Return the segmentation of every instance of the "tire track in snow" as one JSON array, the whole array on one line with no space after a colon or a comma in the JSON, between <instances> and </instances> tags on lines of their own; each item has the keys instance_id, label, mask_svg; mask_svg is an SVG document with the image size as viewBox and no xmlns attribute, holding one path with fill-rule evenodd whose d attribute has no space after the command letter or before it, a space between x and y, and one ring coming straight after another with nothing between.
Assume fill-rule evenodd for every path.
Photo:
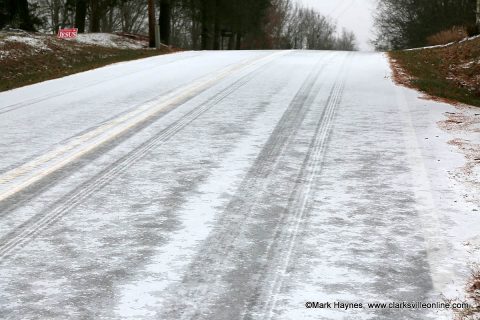
<instances>
[{"instance_id":1,"label":"tire track in snow","mask_svg":"<svg viewBox=\"0 0 480 320\"><path fill-rule=\"evenodd\" d=\"M420 226L424 235L425 247L432 283L436 292L443 292L456 277L453 271L455 267L445 258L450 258L452 249L445 240L438 213L437 207L432 194L431 182L428 176L422 151L418 143L414 125L413 126L412 116L404 89L403 87L396 87L395 96L400 115L400 119L403 123L404 138L405 148L409 165L416 180L414 186L414 192L417 203L420 221Z\"/></svg>"},{"instance_id":2,"label":"tire track in snow","mask_svg":"<svg viewBox=\"0 0 480 320\"><path fill-rule=\"evenodd\" d=\"M277 301L277 297L282 287L284 277L290 262L292 253L298 236L299 230L305 214L310 206L310 202L312 198L312 190L315 179L321 170L330 133L333 120L337 109L341 102L346 80L345 69L348 67L344 64L332 88L325 107L317 124L313 138L309 147L309 151L304 161L300 172L296 180L296 186L289 199L287 208L284 213L288 220L285 224L282 223L277 225L278 228L275 233L279 235L277 240L269 250L269 261L277 261L274 271L269 273L273 278L266 276L266 284L270 287L265 294L266 301L263 306L262 318L267 319L272 319ZM275 255L281 256L275 260ZM284 254L282 250L287 249ZM287 213L294 213L292 216ZM275 251L273 247L277 247Z\"/></svg>"},{"instance_id":3,"label":"tire track in snow","mask_svg":"<svg viewBox=\"0 0 480 320\"><path fill-rule=\"evenodd\" d=\"M244 71L251 67L256 68L280 55L287 54L283 51L261 57L255 57L226 68L214 74L203 78L184 88L172 92L166 96L164 101L155 106L143 105L128 113L119 116L77 137L68 143L50 151L20 166L0 175L0 202L25 189L72 162L96 149L100 146L122 135L133 128L138 128L149 119L176 104L185 102L224 79L238 72Z\"/></svg>"},{"instance_id":4,"label":"tire track in snow","mask_svg":"<svg viewBox=\"0 0 480 320\"><path fill-rule=\"evenodd\" d=\"M36 104L41 102L60 97L64 96L68 94L76 92L96 86L110 81L115 80L126 77L143 72L152 70L173 63L191 58L199 57L200 53L198 54L182 57L172 61L168 61L159 64L153 67L145 68L124 75L118 76L110 77L106 79L98 81L92 81L85 84L79 88L75 88L65 91L56 92L40 97L12 104L6 106L0 107L0 115L13 111Z\"/></svg>"},{"instance_id":5,"label":"tire track in snow","mask_svg":"<svg viewBox=\"0 0 480 320\"><path fill-rule=\"evenodd\" d=\"M185 272L186 275L179 287L170 287L171 297L167 301L160 318L176 317L180 319L201 319L205 317L212 319L238 318L243 312L243 305L248 302L250 292L245 292L250 288L247 282L242 287L243 292L236 292L234 305L226 307L224 303L214 304L219 300L218 293L211 288L222 288L221 279L229 270L229 264L233 261L241 263L237 256L247 254L240 248L236 248L235 244L247 228L247 220L254 219L258 205L262 206L260 199L265 192L275 175L280 159L300 128L307 114L314 102L319 88L319 76L329 61L320 60L310 73L293 99L251 168L244 179L235 196L226 207L223 214L212 233L202 246L195 260ZM207 310L199 310L198 306L201 306Z\"/></svg>"},{"instance_id":6,"label":"tire track in snow","mask_svg":"<svg viewBox=\"0 0 480 320\"><path fill-rule=\"evenodd\" d=\"M105 169L96 176L83 184L78 188L65 196L55 204L44 212L38 214L28 220L5 236L0 241L0 263L31 241L43 231L67 214L71 210L80 204L91 195L102 188L114 179L123 173L152 149L165 142L199 117L211 109L234 92L244 86L249 82L259 73L265 70L264 68L265 64L261 64L239 79L230 86L218 93L153 137Z\"/></svg>"}]
</instances>

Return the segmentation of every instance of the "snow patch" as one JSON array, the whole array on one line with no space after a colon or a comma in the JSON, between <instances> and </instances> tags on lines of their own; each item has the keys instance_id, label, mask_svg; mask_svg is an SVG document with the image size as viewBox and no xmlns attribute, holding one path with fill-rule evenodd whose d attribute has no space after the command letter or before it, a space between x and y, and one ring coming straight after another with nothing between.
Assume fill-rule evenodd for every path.
<instances>
[{"instance_id":1,"label":"snow patch","mask_svg":"<svg viewBox=\"0 0 480 320\"><path fill-rule=\"evenodd\" d=\"M459 67L464 69L468 69L475 65L476 63L477 65L480 61L471 61L469 62L468 62L464 64L459 65Z\"/></svg>"},{"instance_id":2,"label":"snow patch","mask_svg":"<svg viewBox=\"0 0 480 320\"><path fill-rule=\"evenodd\" d=\"M0 60L1 60L8 57L9 56L9 52L4 50L0 50Z\"/></svg>"},{"instance_id":3,"label":"snow patch","mask_svg":"<svg viewBox=\"0 0 480 320\"><path fill-rule=\"evenodd\" d=\"M442 48L446 47L459 43L463 43L469 41L471 41L475 39L480 38L480 35L475 35L477 36L469 37L468 37L460 41L456 41L441 45L428 46L424 47L414 48L404 50L407 51L412 51L437 48Z\"/></svg>"},{"instance_id":4,"label":"snow patch","mask_svg":"<svg viewBox=\"0 0 480 320\"><path fill-rule=\"evenodd\" d=\"M21 36L13 35L11 36L7 36L4 40L4 42L13 42L22 43L27 45L33 48L37 51L48 50L50 50L46 44L45 42L45 38L39 38L32 36Z\"/></svg>"},{"instance_id":5,"label":"snow patch","mask_svg":"<svg viewBox=\"0 0 480 320\"><path fill-rule=\"evenodd\" d=\"M90 33L88 34L79 34L74 41L85 44L102 46L105 47L117 48L126 49L141 49L146 47L145 43L140 41L131 40L117 35L105 33Z\"/></svg>"}]
</instances>

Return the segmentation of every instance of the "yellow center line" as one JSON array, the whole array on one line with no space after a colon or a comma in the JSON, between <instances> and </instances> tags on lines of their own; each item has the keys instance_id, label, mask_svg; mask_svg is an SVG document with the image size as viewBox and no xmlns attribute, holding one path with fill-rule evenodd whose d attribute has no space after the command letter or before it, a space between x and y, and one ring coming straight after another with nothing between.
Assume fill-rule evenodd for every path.
<instances>
[{"instance_id":1,"label":"yellow center line","mask_svg":"<svg viewBox=\"0 0 480 320\"><path fill-rule=\"evenodd\" d=\"M132 128L170 106L204 90L228 76L241 71L257 63L269 61L280 55L286 54L285 51L271 54L265 57L257 57L248 59L236 65L225 68L213 76L208 76L197 81L191 85L177 90L165 96L164 101L152 107L145 105L139 107L135 110L118 117L76 138L68 143L16 168L11 170L0 176L0 189L3 185L7 190L0 190L0 201L2 201L45 177L55 171L61 168ZM53 163L40 171L40 167L45 166L51 162ZM22 180L23 177L27 180L15 182L16 179ZM14 185L8 186L13 183Z\"/></svg>"}]
</instances>

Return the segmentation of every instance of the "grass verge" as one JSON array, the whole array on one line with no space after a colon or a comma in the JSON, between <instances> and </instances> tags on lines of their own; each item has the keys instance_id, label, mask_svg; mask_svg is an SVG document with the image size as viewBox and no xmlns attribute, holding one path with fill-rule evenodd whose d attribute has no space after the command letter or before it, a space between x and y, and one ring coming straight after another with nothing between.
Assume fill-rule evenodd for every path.
<instances>
[{"instance_id":1,"label":"grass verge","mask_svg":"<svg viewBox=\"0 0 480 320\"><path fill-rule=\"evenodd\" d=\"M475 106L480 106L480 38L477 38L445 46L433 48L419 49L407 51L395 51L389 53L393 67L395 79L398 83L418 89L431 97L437 97L445 99L451 102L459 102Z\"/></svg>"},{"instance_id":2,"label":"grass verge","mask_svg":"<svg viewBox=\"0 0 480 320\"><path fill-rule=\"evenodd\" d=\"M472 271L471 279L467 287L467 301L462 301L468 304L472 307L468 309L458 310L455 311L455 320L480 320L480 270L478 266Z\"/></svg>"},{"instance_id":3,"label":"grass verge","mask_svg":"<svg viewBox=\"0 0 480 320\"><path fill-rule=\"evenodd\" d=\"M115 48L83 44L70 41L57 39L53 36L42 38L43 43L36 47L24 42L0 42L0 91L8 90L81 72L104 66L109 64L154 56L173 52L171 49L165 48L157 50L151 49L137 49Z\"/></svg>"}]
</instances>

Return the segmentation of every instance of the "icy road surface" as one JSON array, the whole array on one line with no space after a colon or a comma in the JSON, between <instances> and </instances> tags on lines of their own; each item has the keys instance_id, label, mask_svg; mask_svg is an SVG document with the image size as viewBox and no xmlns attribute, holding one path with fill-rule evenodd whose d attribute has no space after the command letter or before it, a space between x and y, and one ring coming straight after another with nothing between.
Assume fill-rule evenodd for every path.
<instances>
[{"instance_id":1,"label":"icy road surface","mask_svg":"<svg viewBox=\"0 0 480 320\"><path fill-rule=\"evenodd\" d=\"M453 315L442 310L376 309L366 308L368 302L443 302L460 294L469 273L463 241L473 236L480 221L462 195L462 188L450 179L447 172L463 164L463 157L446 143L451 137L435 125L454 107L419 99L416 92L393 85L387 60L383 54L289 51L281 52L187 52L114 65L0 94L0 319L252 319L449 319ZM305 302L363 303L363 309L307 309Z\"/></svg>"}]
</instances>

